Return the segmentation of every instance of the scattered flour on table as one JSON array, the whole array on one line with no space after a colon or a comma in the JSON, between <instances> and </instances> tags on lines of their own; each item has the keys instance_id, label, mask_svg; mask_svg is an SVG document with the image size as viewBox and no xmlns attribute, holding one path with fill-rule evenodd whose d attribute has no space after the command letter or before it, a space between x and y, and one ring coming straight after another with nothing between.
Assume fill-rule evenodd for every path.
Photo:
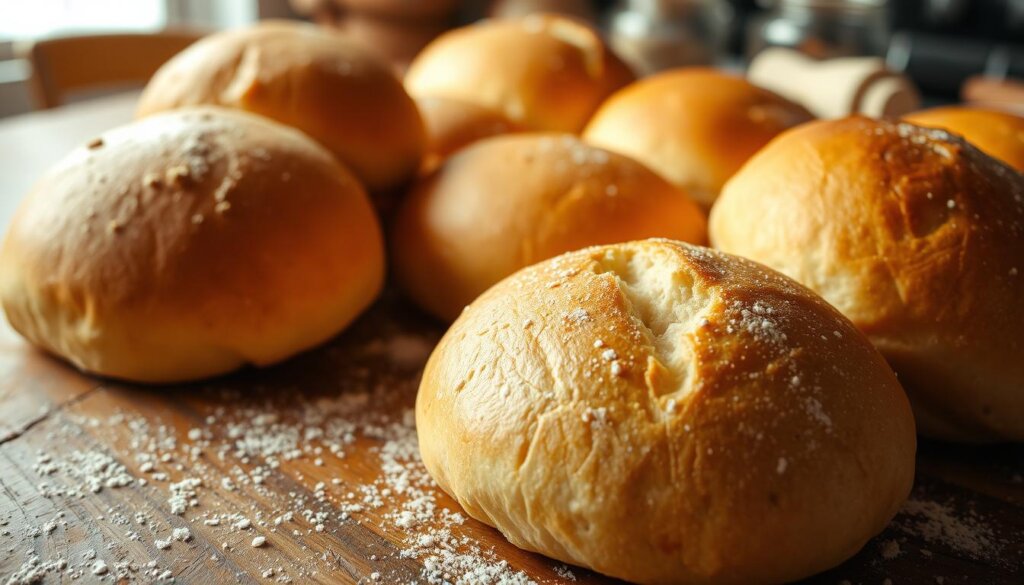
<instances>
[{"instance_id":1,"label":"scattered flour on table","mask_svg":"<svg viewBox=\"0 0 1024 585\"><path fill-rule=\"evenodd\" d=\"M185 554L198 554L202 546L187 544L199 537L218 546L210 562L216 564L234 554L256 556L262 565L255 575L279 583L304 582L338 570L342 558L316 537L354 523L377 525L402 539L397 551L373 555L370 564L374 583L409 583L409 577L384 563L373 567L373 561L415 559L422 568L415 581L439 585L526 585L534 582L490 547L471 536L462 513L447 507L420 459L412 408L396 403L397 408L379 406L401 394L380 381L358 382L328 397L309 397L298 390L275 389L260 399L231 390L209 389L223 394L222 405L201 414L202 422L179 430L169 422L122 413L97 418L67 414L78 426L123 446L130 455L122 462L102 450L40 453L33 468L46 498L79 498L108 489L130 488L150 491L163 510L111 508L102 516L85 521L110 523L125 535L125 541L138 541L148 548L153 559L150 563L117 562L127 554L114 543L79 560L44 560L31 551L15 574L0 577L1 585L26 585L65 577L114 582L172 580L174 560ZM374 359L383 359L396 368L415 371L423 365L433 345L417 336L400 335L368 344L361 350ZM343 470L357 441L360 464L377 466L379 473L373 481L353 482ZM283 557L271 541L290 538L306 558ZM340 476L317 481L306 478L301 469L304 464L328 477L335 468ZM569 567L552 563L551 574L562 580L576 580ZM71 425L54 433L53 445L76 443L61 440L60 433L83 432ZM280 487L295 478L311 489L294 491ZM44 537L57 528L47 524L36 531ZM168 525L167 514L179 517L185 524ZM397 383L413 384L416 378L406 373ZM594 423L604 422L604 412L593 412ZM582 313L571 318L584 321Z\"/></svg>"},{"instance_id":2,"label":"scattered flour on table","mask_svg":"<svg viewBox=\"0 0 1024 585\"><path fill-rule=\"evenodd\" d=\"M994 558L998 556L1001 545L990 527L973 512L957 513L952 506L933 501L912 498L905 503L896 522L897 527L930 543L941 544L976 558Z\"/></svg>"}]
</instances>

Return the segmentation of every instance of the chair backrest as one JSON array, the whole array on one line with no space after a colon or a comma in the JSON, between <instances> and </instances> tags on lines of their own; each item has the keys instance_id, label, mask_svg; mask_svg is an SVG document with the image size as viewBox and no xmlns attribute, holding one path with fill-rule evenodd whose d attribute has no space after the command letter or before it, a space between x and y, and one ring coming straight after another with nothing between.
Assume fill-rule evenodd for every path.
<instances>
[{"instance_id":1,"label":"chair backrest","mask_svg":"<svg viewBox=\"0 0 1024 585\"><path fill-rule=\"evenodd\" d=\"M202 36L199 32L169 30L147 34L116 34L62 37L37 41L28 48L27 55L32 67L32 92L39 108L51 108L63 104L70 93L111 86L145 83L164 62Z\"/></svg>"}]
</instances>

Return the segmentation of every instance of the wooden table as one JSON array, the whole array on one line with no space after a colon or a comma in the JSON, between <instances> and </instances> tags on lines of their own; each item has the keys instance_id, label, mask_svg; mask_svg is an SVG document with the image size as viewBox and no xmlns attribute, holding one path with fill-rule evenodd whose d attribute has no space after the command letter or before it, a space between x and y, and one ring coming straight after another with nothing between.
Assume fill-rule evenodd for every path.
<instances>
[{"instance_id":1,"label":"wooden table","mask_svg":"<svg viewBox=\"0 0 1024 585\"><path fill-rule=\"evenodd\" d=\"M84 376L26 346L5 326L0 333L0 585L14 578L47 582L327 582L402 583L419 582L504 583L611 582L603 578L514 548L492 529L460 516L458 505L431 485L416 457L414 429L408 417L421 365L444 328L407 305L395 292L389 292L355 325L323 347L264 371L249 370L208 382L171 387L133 386ZM917 482L910 502L887 530L844 565L808 581L823 584L1024 583L1024 449L1018 446L961 447L922 441L918 457ZM131 116L130 96L0 122L0 216L5 226L16 201L43 169L71 146Z\"/></svg>"}]
</instances>

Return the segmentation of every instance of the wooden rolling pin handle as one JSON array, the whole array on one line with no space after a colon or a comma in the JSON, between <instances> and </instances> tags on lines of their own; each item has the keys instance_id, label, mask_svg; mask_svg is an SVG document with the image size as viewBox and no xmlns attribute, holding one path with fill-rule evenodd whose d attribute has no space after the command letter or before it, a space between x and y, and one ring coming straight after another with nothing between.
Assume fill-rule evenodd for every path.
<instances>
[{"instance_id":1,"label":"wooden rolling pin handle","mask_svg":"<svg viewBox=\"0 0 1024 585\"><path fill-rule=\"evenodd\" d=\"M920 107L920 96L913 84L905 77L887 70L882 59L870 57L846 58L818 61L792 50L780 48L771 48L763 51L753 60L748 70L748 78L754 83L802 104L818 117L835 118L857 113L872 116L898 116Z\"/></svg>"}]
</instances>

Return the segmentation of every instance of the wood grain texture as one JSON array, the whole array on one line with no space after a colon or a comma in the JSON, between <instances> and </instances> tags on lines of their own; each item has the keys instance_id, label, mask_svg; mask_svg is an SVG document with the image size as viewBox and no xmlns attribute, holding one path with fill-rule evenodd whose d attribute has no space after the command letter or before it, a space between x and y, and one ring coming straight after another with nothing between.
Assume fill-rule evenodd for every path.
<instances>
[{"instance_id":1,"label":"wood grain texture","mask_svg":"<svg viewBox=\"0 0 1024 585\"><path fill-rule=\"evenodd\" d=\"M30 550L42 560L67 559L67 569L48 573L44 582L93 581L159 581L154 572L180 583L238 582L407 583L424 581L422 559L402 557L412 532L395 528L394 516L400 499L387 498L384 505L338 519L347 492L378 482L381 476L380 439L361 435L344 447L344 457L308 452L284 461L258 485L239 482L265 463L254 457L237 457L229 449L234 413L273 412L283 419L301 419L320 404L330 405L350 392L359 397L357 418L362 421L392 421L412 404L422 360L443 330L390 293L353 327L323 347L268 370L250 370L206 383L169 387L141 387L89 378L8 338L0 346L0 423L5 433L0 442L0 584L22 567ZM1024 450L1017 446L965 447L923 442L918 457L918 477L911 501L948 512L954 529L965 530L982 542L963 546L920 513L904 512L852 560L808 583L938 583L1020 583L1024 575ZM490 528L471 520L451 528L454 535L482 548L539 583L565 582L553 561L516 549ZM73 461L76 453L104 453L126 467L131 477L148 479L140 485L80 493L83 480L64 471L40 474L39 461ZM170 484L198 474L203 480L195 506L180 516L169 512ZM327 511L322 532L298 515L276 527L272 520L286 511L307 508ZM157 461L156 471L168 474L164 482L143 470L138 454L152 452L172 454L167 462ZM181 526L190 529L192 539L161 551L155 544ZM234 513L252 520L251 529L237 529L225 520L212 527L203 521ZM187 457L190 430L203 433L204 454L198 458ZM606 583L612 581L573 567L577 583ZM91 551L110 568L106 576L93 575ZM140 437L175 442L166 448L132 444ZM458 510L456 503L435 490L438 506ZM413 349L395 352L386 346L397 338ZM266 547L252 548L250 540L260 533L268 539ZM150 426L144 433L130 427L143 422ZM227 489L222 479L229 478L235 485Z\"/></svg>"}]
</instances>

